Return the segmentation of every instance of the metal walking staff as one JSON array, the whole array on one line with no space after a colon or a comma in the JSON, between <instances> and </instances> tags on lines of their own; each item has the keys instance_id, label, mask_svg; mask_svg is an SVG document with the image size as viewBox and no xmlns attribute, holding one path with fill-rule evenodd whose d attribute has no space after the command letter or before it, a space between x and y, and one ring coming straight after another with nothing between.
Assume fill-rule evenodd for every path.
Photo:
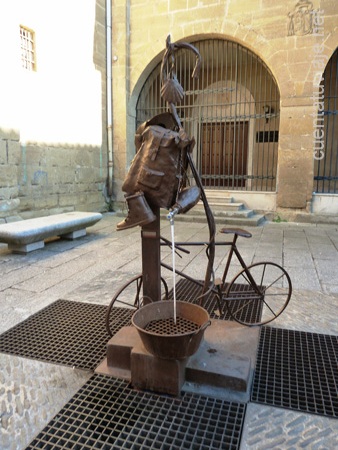
<instances>
[{"instance_id":1,"label":"metal walking staff","mask_svg":"<svg viewBox=\"0 0 338 450\"><path fill-rule=\"evenodd\" d=\"M206 251L208 261L202 293L199 298L199 303L203 304L203 299L209 293L212 288L214 279L214 273L213 268L215 253L215 235L216 231L214 217L208 203L201 179L195 166L191 154L195 139L192 139L186 151L186 159L196 183L196 186L184 189L178 191L176 203L172 206L167 216L171 223L174 224L174 216L180 213L184 213L196 204L195 198L197 189L202 201L206 215L209 231L209 242L207 246ZM171 43L170 36L168 36L166 42L166 50L162 61L161 70L161 96L168 104L171 113L179 129L179 134L185 139L189 140L183 128L176 109L176 104L182 100L184 96L184 91L177 78L175 70L175 53L178 49L183 48L190 50L196 55L196 61L192 76L194 78L198 78L202 61L200 53L192 44L184 42ZM209 284L212 279L212 285Z\"/></svg>"}]
</instances>

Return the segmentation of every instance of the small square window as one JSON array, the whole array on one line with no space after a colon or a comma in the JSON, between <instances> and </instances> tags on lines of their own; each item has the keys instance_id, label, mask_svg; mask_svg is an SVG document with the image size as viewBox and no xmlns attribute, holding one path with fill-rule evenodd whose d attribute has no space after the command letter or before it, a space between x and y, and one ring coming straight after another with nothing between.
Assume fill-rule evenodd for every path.
<instances>
[{"instance_id":1,"label":"small square window","mask_svg":"<svg viewBox=\"0 0 338 450\"><path fill-rule=\"evenodd\" d=\"M26 27L20 26L21 53L21 64L24 69L31 71L36 71L35 45L35 35L34 31Z\"/></svg>"}]
</instances>

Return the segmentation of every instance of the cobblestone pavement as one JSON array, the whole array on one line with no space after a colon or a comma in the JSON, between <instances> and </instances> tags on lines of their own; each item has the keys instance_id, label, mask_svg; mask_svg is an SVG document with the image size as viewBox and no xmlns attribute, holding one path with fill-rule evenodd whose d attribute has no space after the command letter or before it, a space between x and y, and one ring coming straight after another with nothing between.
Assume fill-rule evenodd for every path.
<instances>
[{"instance_id":1,"label":"cobblestone pavement","mask_svg":"<svg viewBox=\"0 0 338 450\"><path fill-rule=\"evenodd\" d=\"M114 227L121 219L112 214L105 214L101 221L88 230L87 236L75 241L52 240L41 250L25 255L17 255L9 252L6 245L0 244L0 297L1 311L0 334L60 298L108 305L115 290L133 275L141 272L141 245L139 228L116 232ZM269 223L260 227L248 228L253 235L252 239L239 239L239 248L247 263L263 260L274 261L284 266L291 276L294 291L291 301L285 312L274 322L272 326L297 330L338 335L337 312L338 290L338 226L282 223L276 224ZM87 380L92 376L89 372L8 355L0 354L0 416L1 420L0 449L23 449ZM247 410L241 445L241 449L329 449L338 448L338 420L250 403ZM203 279L206 262L204 248L191 248L191 254L176 261L177 268L194 277ZM187 240L196 241L207 240L208 232L206 224L176 222L175 231L177 240ZM217 276L224 265L225 254L224 247L217 247L215 265ZM166 237L170 237L169 223L163 221L160 232ZM164 249L161 256L170 263L171 255L169 249ZM232 268L233 275L240 268L235 263ZM222 239L225 235L217 235L218 240Z\"/></svg>"}]
</instances>

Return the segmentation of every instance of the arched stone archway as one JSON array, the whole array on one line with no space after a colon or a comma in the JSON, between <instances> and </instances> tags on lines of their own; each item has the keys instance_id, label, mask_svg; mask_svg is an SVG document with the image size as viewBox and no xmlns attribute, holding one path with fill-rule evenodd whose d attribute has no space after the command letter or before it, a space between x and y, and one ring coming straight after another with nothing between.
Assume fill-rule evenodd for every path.
<instances>
[{"instance_id":1,"label":"arched stone archway","mask_svg":"<svg viewBox=\"0 0 338 450\"><path fill-rule=\"evenodd\" d=\"M183 50L178 51L176 57L177 76L185 91L185 96L182 103L178 105L178 113L187 132L196 139L196 148L194 152L195 161L203 182L208 188L218 189L272 192L276 190L276 183L280 98L278 86L271 72L263 60L247 48L238 43L228 40L216 38L190 42L200 50L203 61L202 71L198 80L193 80L191 76L195 61L195 56ZM153 116L166 110L166 106L160 97L160 63L154 69L142 87L138 100L136 110L137 125Z\"/></svg>"}]
</instances>

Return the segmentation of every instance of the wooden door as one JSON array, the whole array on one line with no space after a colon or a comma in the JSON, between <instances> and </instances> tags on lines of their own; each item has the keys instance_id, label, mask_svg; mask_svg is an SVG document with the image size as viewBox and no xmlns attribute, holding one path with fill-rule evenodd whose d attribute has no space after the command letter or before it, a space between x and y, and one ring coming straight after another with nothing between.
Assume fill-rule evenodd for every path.
<instances>
[{"instance_id":1,"label":"wooden door","mask_svg":"<svg viewBox=\"0 0 338 450\"><path fill-rule=\"evenodd\" d=\"M203 183L206 187L235 188L245 187L247 171L248 135L248 121L237 122L206 123L202 124L202 177Z\"/></svg>"}]
</instances>

